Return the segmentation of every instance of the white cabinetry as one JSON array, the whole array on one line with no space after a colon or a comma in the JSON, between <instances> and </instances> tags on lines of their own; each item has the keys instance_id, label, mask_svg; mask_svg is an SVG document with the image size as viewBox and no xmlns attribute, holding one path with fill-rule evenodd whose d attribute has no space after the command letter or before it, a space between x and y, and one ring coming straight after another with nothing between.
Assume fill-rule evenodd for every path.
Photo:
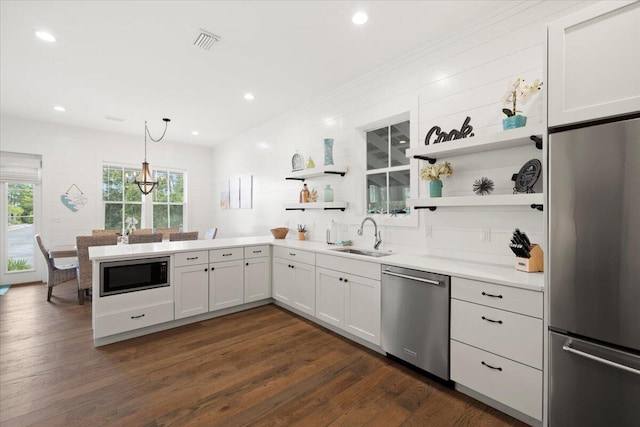
<instances>
[{"instance_id":1,"label":"white cabinetry","mask_svg":"<svg viewBox=\"0 0 640 427\"><path fill-rule=\"evenodd\" d=\"M273 297L277 300L310 315L315 316L316 305L315 282L316 275L315 268L315 253L311 252L279 247L274 247L273 269Z\"/></svg>"},{"instance_id":2,"label":"white cabinetry","mask_svg":"<svg viewBox=\"0 0 640 427\"><path fill-rule=\"evenodd\" d=\"M213 311L242 304L244 301L244 287L243 248L233 248L229 249L220 249L208 251L211 263L209 265L209 311Z\"/></svg>"},{"instance_id":3,"label":"white cabinetry","mask_svg":"<svg viewBox=\"0 0 640 427\"><path fill-rule=\"evenodd\" d=\"M208 287L208 251L198 251L196 252L189 252L179 253L175 255L175 270L174 303L175 319L179 319L207 312L209 304Z\"/></svg>"},{"instance_id":4,"label":"white cabinetry","mask_svg":"<svg viewBox=\"0 0 640 427\"><path fill-rule=\"evenodd\" d=\"M381 294L380 279L380 264L325 255L318 253L316 263L316 314L317 318L374 344L380 345Z\"/></svg>"},{"instance_id":5,"label":"white cabinetry","mask_svg":"<svg viewBox=\"0 0 640 427\"><path fill-rule=\"evenodd\" d=\"M552 127L640 111L640 16L640 2L601 2L555 21L548 26L548 125Z\"/></svg>"},{"instance_id":6,"label":"white cabinetry","mask_svg":"<svg viewBox=\"0 0 640 427\"><path fill-rule=\"evenodd\" d=\"M245 267L244 268L244 302L246 303L266 299L271 297L271 272L270 245L261 245L259 246L253 246L244 248Z\"/></svg>"},{"instance_id":7,"label":"white cabinetry","mask_svg":"<svg viewBox=\"0 0 640 427\"><path fill-rule=\"evenodd\" d=\"M542 293L473 280L451 277L451 380L538 420L542 420L542 391L543 377L542 370L543 352Z\"/></svg>"}]
</instances>

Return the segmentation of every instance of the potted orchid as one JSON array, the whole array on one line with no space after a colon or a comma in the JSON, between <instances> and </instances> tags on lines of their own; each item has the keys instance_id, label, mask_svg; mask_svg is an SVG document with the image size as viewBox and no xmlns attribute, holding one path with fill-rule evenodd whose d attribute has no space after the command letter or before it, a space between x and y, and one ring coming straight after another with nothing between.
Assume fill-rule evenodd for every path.
<instances>
[{"instance_id":1,"label":"potted orchid","mask_svg":"<svg viewBox=\"0 0 640 427\"><path fill-rule=\"evenodd\" d=\"M453 174L453 168L449 162L444 162L438 165L431 165L421 170L420 175L421 179L429 181L429 185L430 197L442 197L442 181L440 180L440 176L449 177Z\"/></svg>"},{"instance_id":2,"label":"potted orchid","mask_svg":"<svg viewBox=\"0 0 640 427\"><path fill-rule=\"evenodd\" d=\"M517 109L517 104L521 105L526 103L540 90L543 83L537 79L531 84L525 83L525 80L518 77L508 85L507 90L502 100L504 104L505 104L512 108L503 108L502 111L508 118L503 119L503 130L526 126L527 117L516 113L521 112L521 111Z\"/></svg>"}]
</instances>

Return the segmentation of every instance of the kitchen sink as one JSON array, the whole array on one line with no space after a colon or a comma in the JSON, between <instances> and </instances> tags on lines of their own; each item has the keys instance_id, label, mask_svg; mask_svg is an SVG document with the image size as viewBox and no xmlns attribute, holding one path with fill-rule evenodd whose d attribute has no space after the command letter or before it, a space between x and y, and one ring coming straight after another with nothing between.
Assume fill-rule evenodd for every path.
<instances>
[{"instance_id":1,"label":"kitchen sink","mask_svg":"<svg viewBox=\"0 0 640 427\"><path fill-rule=\"evenodd\" d=\"M373 251L371 250L366 250L344 247L346 248L335 248L330 250L334 251L367 256L374 257L382 257L387 256L392 254L388 252Z\"/></svg>"}]
</instances>

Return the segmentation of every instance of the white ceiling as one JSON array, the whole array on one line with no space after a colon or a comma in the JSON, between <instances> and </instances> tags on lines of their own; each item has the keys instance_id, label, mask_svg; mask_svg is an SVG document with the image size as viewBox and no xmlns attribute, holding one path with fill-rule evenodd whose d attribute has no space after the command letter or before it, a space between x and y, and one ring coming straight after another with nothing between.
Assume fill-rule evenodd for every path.
<instances>
[{"instance_id":1,"label":"white ceiling","mask_svg":"<svg viewBox=\"0 0 640 427\"><path fill-rule=\"evenodd\" d=\"M442 38L507 6L504 1L459 1L1 1L0 6L0 106L2 114L114 132L143 136L144 121L148 119L152 135L157 137L162 131L162 117L172 118L166 140L194 144L215 145L324 94L392 60ZM222 37L208 52L192 45L199 27ZM351 18L356 10L366 10L370 20L363 26L352 25ZM55 43L44 42L34 36L35 30L46 30L58 38ZM252 91L256 98L251 102L244 101L243 93ZM52 110L54 105L63 105L67 111L63 113ZM104 119L107 115L126 119L122 122Z\"/></svg>"}]
</instances>

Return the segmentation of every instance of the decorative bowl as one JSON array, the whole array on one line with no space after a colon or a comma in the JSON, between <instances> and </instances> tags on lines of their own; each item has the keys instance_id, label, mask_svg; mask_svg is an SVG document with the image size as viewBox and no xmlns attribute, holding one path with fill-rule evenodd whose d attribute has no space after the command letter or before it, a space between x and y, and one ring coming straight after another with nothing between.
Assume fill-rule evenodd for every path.
<instances>
[{"instance_id":1,"label":"decorative bowl","mask_svg":"<svg viewBox=\"0 0 640 427\"><path fill-rule=\"evenodd\" d=\"M279 227L270 230L272 234L275 239L284 239L288 233L289 229L286 227Z\"/></svg>"}]
</instances>

